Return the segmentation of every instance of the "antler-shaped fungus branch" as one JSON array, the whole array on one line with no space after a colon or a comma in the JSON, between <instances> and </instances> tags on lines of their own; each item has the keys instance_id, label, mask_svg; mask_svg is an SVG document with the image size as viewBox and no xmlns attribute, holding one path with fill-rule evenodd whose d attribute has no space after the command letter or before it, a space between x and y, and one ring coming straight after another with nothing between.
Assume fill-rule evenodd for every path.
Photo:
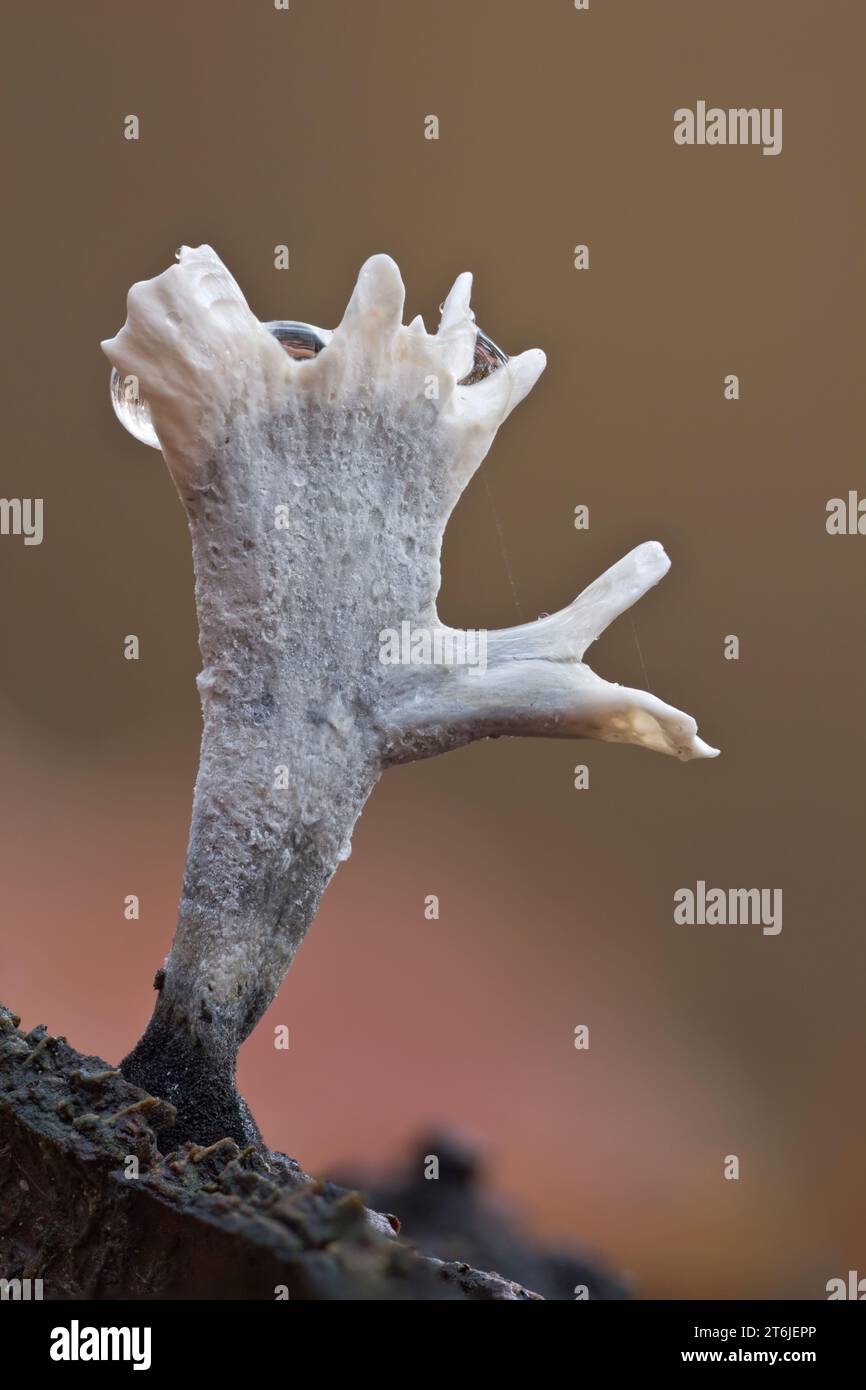
<instances>
[{"instance_id":1,"label":"antler-shaped fungus branch","mask_svg":"<svg viewBox=\"0 0 866 1390\"><path fill-rule=\"evenodd\" d=\"M636 743L685 758L711 755L690 718L646 693L606 683L581 662L588 644L666 572L668 560L656 542L637 547L561 612L532 624L491 633L484 669L448 661L410 664L382 661L382 633L408 626L448 645L464 636L438 622L441 541L449 516L505 418L533 386L546 361L538 350L508 360L494 350L477 371L479 337L469 303L471 276L459 276L442 309L438 333L428 335L420 318L402 325L404 288L395 262L379 255L364 264L340 326L333 333L305 328L303 360L286 351L292 325L262 325L211 248L180 249L178 265L129 291L127 325L103 347L118 372L135 380L149 405L150 423L187 511L192 540L203 669L198 681L204 717L201 756L177 929L149 1029L122 1066L128 1077L179 1106L177 1137L208 1143L224 1136L260 1140L233 1082L237 1051L275 995L338 863L348 856L352 828L384 767L496 734L581 736Z\"/></svg>"},{"instance_id":2,"label":"antler-shaped fungus branch","mask_svg":"<svg viewBox=\"0 0 866 1390\"><path fill-rule=\"evenodd\" d=\"M646 692L613 684L600 678L581 660L585 650L613 620L665 574L670 563L659 543L649 542L630 552L564 609L536 622L486 634L485 664L410 666L399 694L383 723L391 762L398 762L443 752L479 738L506 735L588 738L634 744L687 759L717 754L697 736L695 720ZM441 649L461 652L472 649L471 637L441 626Z\"/></svg>"}]
</instances>

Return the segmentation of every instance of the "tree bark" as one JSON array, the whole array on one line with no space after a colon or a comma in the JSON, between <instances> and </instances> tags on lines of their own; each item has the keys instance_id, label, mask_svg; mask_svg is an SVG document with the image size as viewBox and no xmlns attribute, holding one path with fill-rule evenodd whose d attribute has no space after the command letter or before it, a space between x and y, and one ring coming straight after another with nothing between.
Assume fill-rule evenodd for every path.
<instances>
[{"instance_id":1,"label":"tree bark","mask_svg":"<svg viewBox=\"0 0 866 1390\"><path fill-rule=\"evenodd\" d=\"M511 1281L456 1262L426 1258L397 1240L398 1220L368 1210L358 1193L309 1177L293 1160L224 1139L208 1147L188 1143L172 1148L173 1107L135 1087L99 1057L84 1056L40 1026L25 1034L18 1030L18 1018L0 1004L0 1280L42 1280L45 1299L118 1299L519 1300L539 1297Z\"/></svg>"}]
</instances>

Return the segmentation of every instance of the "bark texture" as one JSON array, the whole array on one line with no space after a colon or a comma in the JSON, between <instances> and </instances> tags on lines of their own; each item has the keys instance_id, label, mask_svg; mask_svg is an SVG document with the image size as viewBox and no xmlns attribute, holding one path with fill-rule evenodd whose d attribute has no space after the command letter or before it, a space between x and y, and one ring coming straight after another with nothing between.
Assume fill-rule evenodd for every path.
<instances>
[{"instance_id":1,"label":"bark texture","mask_svg":"<svg viewBox=\"0 0 866 1390\"><path fill-rule=\"evenodd\" d=\"M14 1015L0 1004L0 1279L42 1279L45 1299L202 1299L525 1300L539 1297L508 1279L473 1269L464 1262L426 1258L396 1239L399 1221L368 1210L358 1193L305 1175L294 1160L223 1140L211 1146L172 1145L173 1107L137 1089L100 1058L82 1055L41 1026L23 1034Z\"/></svg>"}]
</instances>

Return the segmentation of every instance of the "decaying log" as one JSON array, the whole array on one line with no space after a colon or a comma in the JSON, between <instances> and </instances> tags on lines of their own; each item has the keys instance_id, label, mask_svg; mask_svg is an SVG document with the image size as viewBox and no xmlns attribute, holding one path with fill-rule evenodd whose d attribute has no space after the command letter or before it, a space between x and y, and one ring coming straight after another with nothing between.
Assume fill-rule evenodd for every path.
<instances>
[{"instance_id":1,"label":"decaying log","mask_svg":"<svg viewBox=\"0 0 866 1390\"><path fill-rule=\"evenodd\" d=\"M83 1055L41 1025L24 1034L17 1017L0 1004L0 1279L42 1279L44 1299L106 1299L519 1300L539 1297L507 1279L476 1270L464 1263L426 1258L395 1238L400 1221L368 1210L358 1193L306 1175L294 1160L225 1139L205 1147L186 1142L172 1152L173 1107L133 1086L101 1058Z\"/></svg>"}]
</instances>

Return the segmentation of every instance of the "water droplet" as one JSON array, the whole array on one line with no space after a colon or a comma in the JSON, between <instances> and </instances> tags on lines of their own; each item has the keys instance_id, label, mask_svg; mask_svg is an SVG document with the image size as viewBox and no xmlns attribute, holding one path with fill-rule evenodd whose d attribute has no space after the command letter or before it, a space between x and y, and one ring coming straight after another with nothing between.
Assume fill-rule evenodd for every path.
<instances>
[{"instance_id":1,"label":"water droplet","mask_svg":"<svg viewBox=\"0 0 866 1390\"><path fill-rule=\"evenodd\" d=\"M140 394L138 380L134 375L122 376L117 370L112 369L110 387L112 404L117 417L126 429L139 441L157 449L161 447L152 423L150 409L144 397ZM332 337L330 332L308 324L292 321L273 321L264 325L280 343L290 357L298 361L313 359ZM173 311L167 317L177 327L181 326L180 316ZM231 349L227 347L224 352L230 357Z\"/></svg>"},{"instance_id":2,"label":"water droplet","mask_svg":"<svg viewBox=\"0 0 866 1390\"><path fill-rule=\"evenodd\" d=\"M294 321L273 321L264 325L280 343L289 356L296 360L308 360L316 356L326 344L329 335L323 330L308 324Z\"/></svg>"},{"instance_id":3,"label":"water droplet","mask_svg":"<svg viewBox=\"0 0 866 1390\"><path fill-rule=\"evenodd\" d=\"M146 402L140 394L138 379L133 375L122 376L116 369L112 369L110 383L111 401L117 418L130 434L141 442L153 448L160 449L160 443L152 424L150 410Z\"/></svg>"},{"instance_id":4,"label":"water droplet","mask_svg":"<svg viewBox=\"0 0 866 1390\"><path fill-rule=\"evenodd\" d=\"M473 366L469 374L460 381L459 385L472 385L484 379L507 362L510 358L486 335L478 329L476 337Z\"/></svg>"}]
</instances>

